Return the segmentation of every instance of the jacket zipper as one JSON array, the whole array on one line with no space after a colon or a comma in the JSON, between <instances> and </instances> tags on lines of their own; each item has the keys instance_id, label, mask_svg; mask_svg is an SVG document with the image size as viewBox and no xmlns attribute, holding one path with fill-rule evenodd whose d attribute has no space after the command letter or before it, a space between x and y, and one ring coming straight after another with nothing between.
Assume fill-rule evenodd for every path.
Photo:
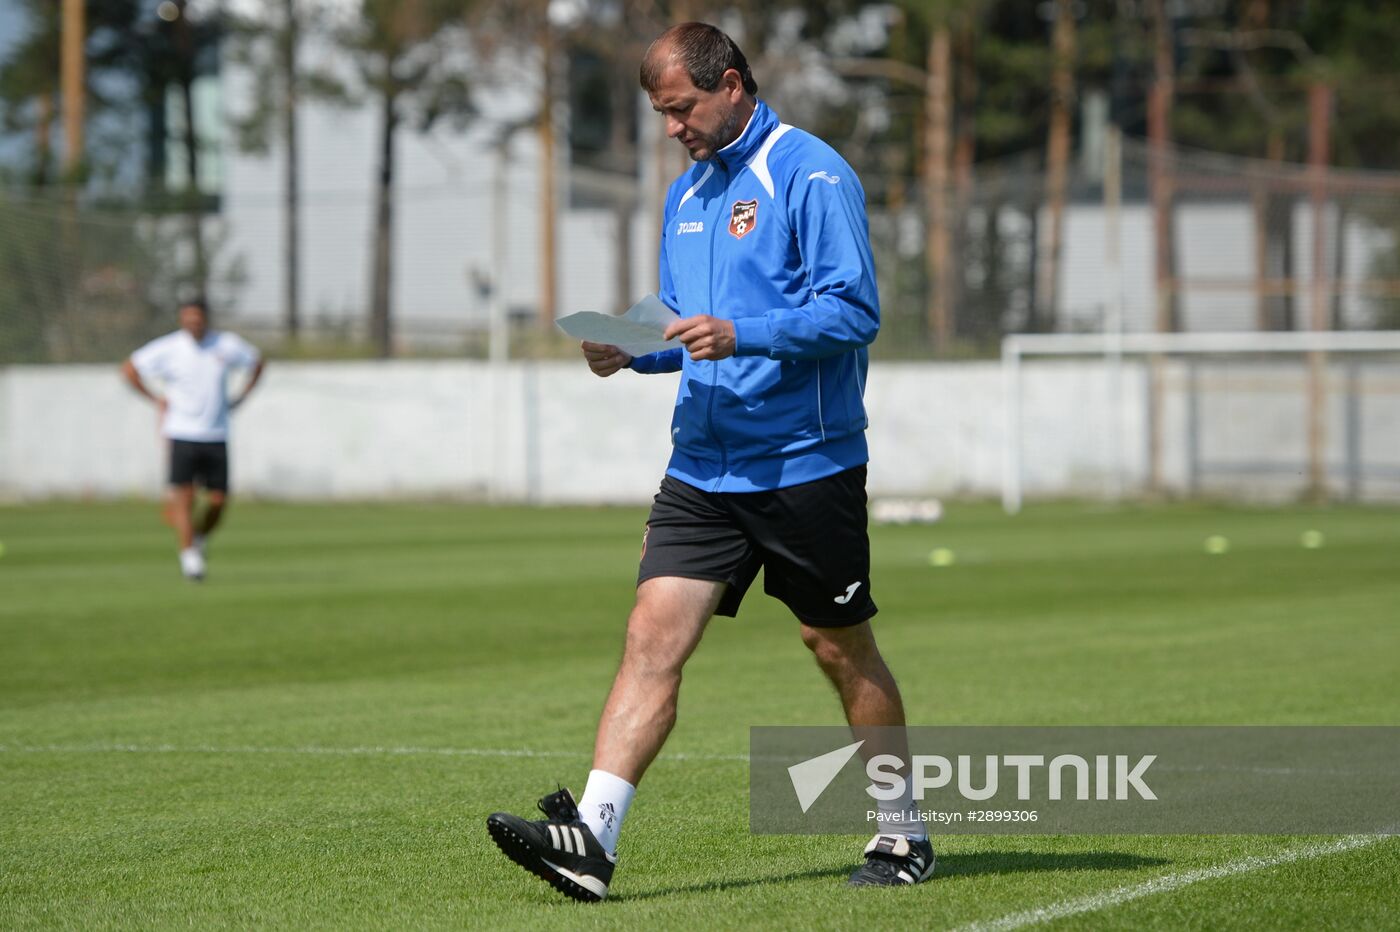
<instances>
[{"instance_id":1,"label":"jacket zipper","mask_svg":"<svg viewBox=\"0 0 1400 932\"><path fill-rule=\"evenodd\" d=\"M710 385L711 389L707 405L706 419L707 429L720 454L720 469L713 491L717 491L722 483L727 472L727 451L715 428L713 417L713 413L718 381L718 361L712 361ZM715 260L715 242L718 226L716 222L711 224L710 236L708 240L709 258L709 277L708 281L709 313L714 315L717 309L714 302ZM731 175L725 182L725 194L727 199L732 179ZM718 216L722 218L723 209L722 198L719 202ZM722 169L729 176L727 167L721 162Z\"/></svg>"}]
</instances>

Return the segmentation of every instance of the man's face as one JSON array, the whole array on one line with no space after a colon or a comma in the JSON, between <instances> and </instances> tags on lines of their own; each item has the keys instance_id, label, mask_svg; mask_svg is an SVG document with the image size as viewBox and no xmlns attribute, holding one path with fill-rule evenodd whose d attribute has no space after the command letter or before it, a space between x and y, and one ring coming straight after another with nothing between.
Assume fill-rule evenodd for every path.
<instances>
[{"instance_id":1,"label":"man's face","mask_svg":"<svg viewBox=\"0 0 1400 932\"><path fill-rule=\"evenodd\" d=\"M207 331L207 318L203 309L197 305L184 305L179 310L179 320L181 328L188 332L197 340L202 340Z\"/></svg>"},{"instance_id":2,"label":"man's face","mask_svg":"<svg viewBox=\"0 0 1400 932\"><path fill-rule=\"evenodd\" d=\"M741 79L735 70L726 71L715 91L703 91L693 84L683 65L672 62L664 69L656 88L649 96L654 109L665 117L667 137L678 139L686 148L693 161L709 160L717 151L735 140L742 131L741 104L744 99Z\"/></svg>"}]
</instances>

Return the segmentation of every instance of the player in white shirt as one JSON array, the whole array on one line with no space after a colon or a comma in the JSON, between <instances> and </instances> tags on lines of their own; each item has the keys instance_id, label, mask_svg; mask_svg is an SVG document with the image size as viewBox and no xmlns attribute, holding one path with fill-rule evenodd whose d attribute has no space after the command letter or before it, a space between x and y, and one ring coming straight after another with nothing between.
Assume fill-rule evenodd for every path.
<instances>
[{"instance_id":1,"label":"player in white shirt","mask_svg":"<svg viewBox=\"0 0 1400 932\"><path fill-rule=\"evenodd\" d=\"M179 306L180 329L147 343L131 355L122 368L123 375L138 392L155 402L161 411L161 434L169 440L169 493L165 512L178 537L181 570L185 577L199 582L205 575L205 542L219 521L229 496L227 443L229 412L245 400L261 376L264 364L258 350L236 334L209 329L206 302L196 299ZM236 399L228 399L228 374L235 369L251 370L245 388ZM206 490L205 508L196 522L194 512L196 483ZM153 393L146 380L163 383L163 394Z\"/></svg>"}]
</instances>

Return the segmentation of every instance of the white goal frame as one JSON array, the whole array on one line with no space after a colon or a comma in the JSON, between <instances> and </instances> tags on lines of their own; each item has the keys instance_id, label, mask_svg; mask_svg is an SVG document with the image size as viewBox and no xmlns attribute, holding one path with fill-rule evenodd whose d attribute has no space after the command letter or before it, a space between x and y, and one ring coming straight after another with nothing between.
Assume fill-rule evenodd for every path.
<instances>
[{"instance_id":1,"label":"white goal frame","mask_svg":"<svg viewBox=\"0 0 1400 932\"><path fill-rule=\"evenodd\" d=\"M1101 356L1113 365L1113 379L1121 379L1121 364L1124 356L1279 354L1308 354L1317 374L1327 353L1400 352L1400 331L1281 331L1277 332L1122 333L1092 334L1015 334L1003 338L1001 357L1004 419L1002 503L1007 514L1018 514L1023 504L1022 436L1022 362L1030 356ZM1320 404L1313 402L1314 413Z\"/></svg>"}]
</instances>

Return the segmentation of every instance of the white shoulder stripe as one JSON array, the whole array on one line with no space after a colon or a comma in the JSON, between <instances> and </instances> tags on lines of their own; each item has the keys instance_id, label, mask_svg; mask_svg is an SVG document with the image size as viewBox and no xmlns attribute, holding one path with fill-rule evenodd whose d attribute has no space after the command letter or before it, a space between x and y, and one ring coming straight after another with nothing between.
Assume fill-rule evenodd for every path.
<instances>
[{"instance_id":1,"label":"white shoulder stripe","mask_svg":"<svg viewBox=\"0 0 1400 932\"><path fill-rule=\"evenodd\" d=\"M768 136L761 147L747 162L748 166L766 190L770 198L775 197L775 188L771 173L768 166L768 158L771 150L778 140L795 127L787 124L780 123Z\"/></svg>"},{"instance_id":2,"label":"white shoulder stripe","mask_svg":"<svg viewBox=\"0 0 1400 932\"><path fill-rule=\"evenodd\" d=\"M707 165L699 180L686 191L677 206L677 211L701 188L714 172L714 165Z\"/></svg>"}]
</instances>

